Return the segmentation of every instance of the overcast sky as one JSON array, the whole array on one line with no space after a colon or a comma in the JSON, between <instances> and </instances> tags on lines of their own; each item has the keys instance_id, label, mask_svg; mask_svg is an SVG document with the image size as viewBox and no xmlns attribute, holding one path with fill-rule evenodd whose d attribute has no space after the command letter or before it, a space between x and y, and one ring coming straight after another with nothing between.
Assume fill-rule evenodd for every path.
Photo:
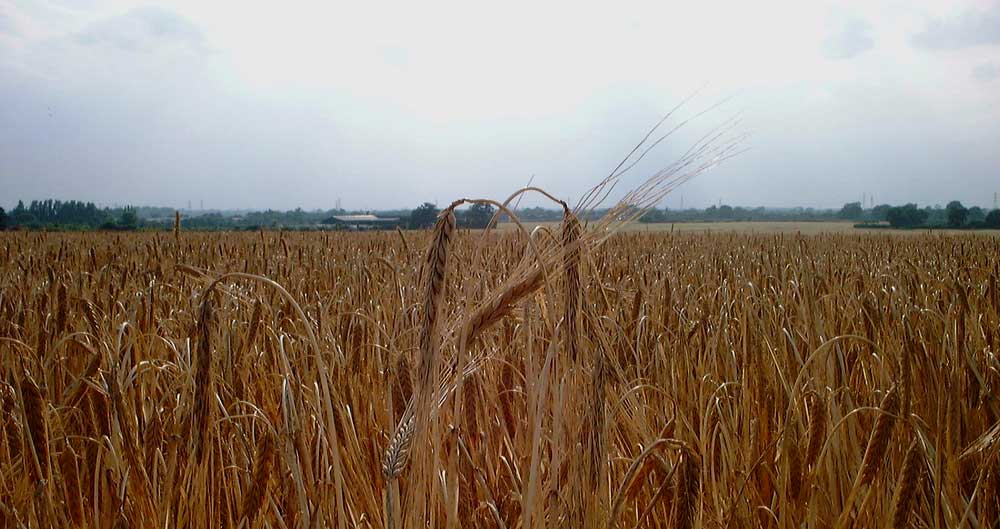
<instances>
[{"instance_id":1,"label":"overcast sky","mask_svg":"<svg viewBox=\"0 0 1000 529\"><path fill-rule=\"evenodd\" d=\"M697 88L708 85L681 113L688 116L725 99L724 106L698 118L641 166L629 183L672 160L696 137L730 116L741 114L751 150L692 181L664 201L670 207L714 204L834 207L872 193L876 202L942 204L953 198L989 207L1000 186L1000 1L930 1L594 2L329 2L185 1L141 4L98 0L0 0L0 205L45 197L181 207L189 203L216 208L330 208L338 200L349 209L411 207L425 201L444 203L459 197L502 198L534 176L534 184L573 200L611 169L659 116Z\"/></svg>"}]
</instances>

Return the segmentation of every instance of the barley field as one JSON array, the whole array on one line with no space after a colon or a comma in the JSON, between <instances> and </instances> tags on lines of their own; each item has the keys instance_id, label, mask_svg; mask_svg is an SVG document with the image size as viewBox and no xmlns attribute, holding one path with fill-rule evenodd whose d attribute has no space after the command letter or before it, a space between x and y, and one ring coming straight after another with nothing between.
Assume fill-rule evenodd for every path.
<instances>
[{"instance_id":1,"label":"barley field","mask_svg":"<svg viewBox=\"0 0 1000 529\"><path fill-rule=\"evenodd\" d=\"M548 229L483 233L456 230L446 211L433 231L329 234L283 233L0 234L0 527L285 528L435 528L996 527L1000 520L1000 361L1000 240L991 237L927 234L620 233L606 238L583 230L573 217Z\"/></svg>"}]
</instances>

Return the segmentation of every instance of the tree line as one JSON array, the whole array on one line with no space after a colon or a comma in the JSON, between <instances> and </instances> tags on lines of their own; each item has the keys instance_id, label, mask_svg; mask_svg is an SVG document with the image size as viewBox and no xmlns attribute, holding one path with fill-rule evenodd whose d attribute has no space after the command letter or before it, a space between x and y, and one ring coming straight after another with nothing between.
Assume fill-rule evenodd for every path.
<instances>
[{"instance_id":1,"label":"tree line","mask_svg":"<svg viewBox=\"0 0 1000 529\"><path fill-rule=\"evenodd\" d=\"M493 218L496 209L491 206L484 204L473 204L468 208L455 210L456 221L459 227L478 229L485 228ZM417 229L428 228L434 225L440 210L434 203L426 202L413 210L404 222L408 227Z\"/></svg>"},{"instance_id":2,"label":"tree line","mask_svg":"<svg viewBox=\"0 0 1000 529\"><path fill-rule=\"evenodd\" d=\"M886 224L894 228L939 228L962 229L1000 229L1000 209L986 210L978 206L966 207L959 201L951 201L945 207L935 206L919 207L915 202L897 206L883 204L864 210L859 202L846 203L837 215L840 219L858 221L858 226L875 227Z\"/></svg>"},{"instance_id":3,"label":"tree line","mask_svg":"<svg viewBox=\"0 0 1000 529\"><path fill-rule=\"evenodd\" d=\"M128 206L117 208L100 208L93 203L73 200L65 201L48 199L31 201L27 206L22 200L9 213L0 207L0 229L55 230L108 230L173 229L174 209ZM182 215L182 229L209 230L309 229L336 229L335 216L360 213L337 209L307 211L297 208L289 211L272 210L224 213L216 211L194 215ZM433 225L440 210L433 203L424 203L415 209L380 212L381 216L398 219L396 223L387 223L386 227L425 228ZM468 228L484 228L494 216L494 207L474 203L471 207L456 210L458 226Z\"/></svg>"},{"instance_id":4,"label":"tree line","mask_svg":"<svg viewBox=\"0 0 1000 529\"><path fill-rule=\"evenodd\" d=\"M120 208L99 208L93 202L72 201L49 200L32 200L27 207L21 200L9 214L0 207L0 230L13 228L34 229L48 229L55 228L69 230L103 229L108 230L130 230L138 228L140 223L138 214L135 208L128 206Z\"/></svg>"},{"instance_id":5,"label":"tree line","mask_svg":"<svg viewBox=\"0 0 1000 529\"><path fill-rule=\"evenodd\" d=\"M846 203L841 209L739 207L722 204L700 209L649 209L639 221L645 223L752 221L819 221L850 220L863 227L984 229L1000 229L1000 210L987 211L979 207L966 207L958 201L953 201L944 206L919 206L912 203L896 206L882 204L867 209L859 202ZM21 200L10 213L0 208L0 229L117 230L152 229L173 229L174 209L151 207L100 208L92 202L49 200L32 200L27 206ZM335 216L358 213L337 209L307 211L297 207L293 210L235 211L182 215L182 229L203 230L314 229L335 229ZM395 210L375 212L379 216L399 219L385 226L419 229L432 227L440 210L434 203L426 202L411 210ZM455 212L460 228L485 228L496 211L489 205L475 204ZM523 222L560 221L563 211L538 207L518 208L518 216ZM596 210L582 216L582 220L592 220L603 217L607 210ZM506 220L502 214L498 220Z\"/></svg>"}]
</instances>

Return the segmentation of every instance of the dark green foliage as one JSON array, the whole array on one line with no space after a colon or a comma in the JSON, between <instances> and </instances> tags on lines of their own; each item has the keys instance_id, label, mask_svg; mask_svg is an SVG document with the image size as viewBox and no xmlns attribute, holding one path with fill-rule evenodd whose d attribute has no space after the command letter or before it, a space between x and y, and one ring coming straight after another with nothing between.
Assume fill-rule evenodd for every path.
<instances>
[{"instance_id":1,"label":"dark green foliage","mask_svg":"<svg viewBox=\"0 0 1000 529\"><path fill-rule=\"evenodd\" d=\"M880 204L871 209L870 212L871 219L877 222L886 221L888 212L892 207L888 204Z\"/></svg>"},{"instance_id":2,"label":"dark green foliage","mask_svg":"<svg viewBox=\"0 0 1000 529\"><path fill-rule=\"evenodd\" d=\"M4 209L0 206L0 231L6 230L8 222L8 217Z\"/></svg>"},{"instance_id":3,"label":"dark green foliage","mask_svg":"<svg viewBox=\"0 0 1000 529\"><path fill-rule=\"evenodd\" d=\"M987 214L984 221L984 225L989 228L1000 229L1000 209L994 209Z\"/></svg>"},{"instance_id":4,"label":"dark green foliage","mask_svg":"<svg viewBox=\"0 0 1000 529\"><path fill-rule=\"evenodd\" d=\"M410 227L419 229L432 227L436 221L439 211L437 207L434 204L426 202L414 209L410 217Z\"/></svg>"},{"instance_id":5,"label":"dark green foliage","mask_svg":"<svg viewBox=\"0 0 1000 529\"><path fill-rule=\"evenodd\" d=\"M975 224L981 223L985 220L986 211L982 208L978 206L974 206L968 209L968 215L967 220L970 225Z\"/></svg>"},{"instance_id":6,"label":"dark green foliage","mask_svg":"<svg viewBox=\"0 0 1000 529\"><path fill-rule=\"evenodd\" d=\"M10 223L14 226L24 226L33 223L35 220L34 216L25 208L23 201L19 200L17 205L10 215Z\"/></svg>"},{"instance_id":7,"label":"dark green foliage","mask_svg":"<svg viewBox=\"0 0 1000 529\"><path fill-rule=\"evenodd\" d=\"M864 211L860 202L852 202L844 205L838 214L838 218L845 220L858 220L862 218L864 214Z\"/></svg>"},{"instance_id":8,"label":"dark green foliage","mask_svg":"<svg viewBox=\"0 0 1000 529\"><path fill-rule=\"evenodd\" d=\"M713 205L705 209L698 209L692 208L680 210L674 209L649 209L638 221L644 223L703 222L728 221L829 221L837 219L837 210L829 209L801 208L771 208L759 207L753 208L724 205L718 206ZM535 218L527 219L521 216L521 220L537 220L560 221L561 215L555 210L545 210L551 212L547 218ZM599 210L591 215L580 215L581 220L595 220L605 214L607 210ZM534 216L540 216L533 211Z\"/></svg>"},{"instance_id":9,"label":"dark green foliage","mask_svg":"<svg viewBox=\"0 0 1000 529\"><path fill-rule=\"evenodd\" d=\"M946 209L947 222L949 226L956 228L965 225L970 211L962 205L960 201L952 201L947 204Z\"/></svg>"},{"instance_id":10,"label":"dark green foliage","mask_svg":"<svg viewBox=\"0 0 1000 529\"><path fill-rule=\"evenodd\" d=\"M221 228L259 226L267 228L280 227L288 228L306 226L321 223L332 218L333 215L343 215L346 211L339 209L307 211L300 208L294 210L284 211L271 210L247 212L241 215L223 214L219 212L214 212L188 217L192 220L191 228Z\"/></svg>"},{"instance_id":11,"label":"dark green foliage","mask_svg":"<svg viewBox=\"0 0 1000 529\"><path fill-rule=\"evenodd\" d=\"M459 222L462 227L478 229L486 228L495 213L495 209L491 205L483 204L474 204L458 218Z\"/></svg>"},{"instance_id":12,"label":"dark green foliage","mask_svg":"<svg viewBox=\"0 0 1000 529\"><path fill-rule=\"evenodd\" d=\"M120 217L119 216L118 224L121 229L128 230L133 230L138 227L139 221L135 208L126 206L123 210Z\"/></svg>"},{"instance_id":13,"label":"dark green foliage","mask_svg":"<svg viewBox=\"0 0 1000 529\"><path fill-rule=\"evenodd\" d=\"M893 207L888 210L887 215L887 219L891 226L899 228L910 228L924 225L929 215L928 211L919 209L916 204L910 203L903 206Z\"/></svg>"},{"instance_id":14,"label":"dark green foliage","mask_svg":"<svg viewBox=\"0 0 1000 529\"><path fill-rule=\"evenodd\" d=\"M109 218L98 227L102 230L119 231L132 231L139 228L140 222L135 207L125 206L120 212L117 219Z\"/></svg>"},{"instance_id":15,"label":"dark green foliage","mask_svg":"<svg viewBox=\"0 0 1000 529\"><path fill-rule=\"evenodd\" d=\"M36 221L41 224L80 225L95 227L108 219L107 213L97 208L94 203L71 200L66 202L49 199L39 201L33 200L27 209L32 221Z\"/></svg>"}]
</instances>

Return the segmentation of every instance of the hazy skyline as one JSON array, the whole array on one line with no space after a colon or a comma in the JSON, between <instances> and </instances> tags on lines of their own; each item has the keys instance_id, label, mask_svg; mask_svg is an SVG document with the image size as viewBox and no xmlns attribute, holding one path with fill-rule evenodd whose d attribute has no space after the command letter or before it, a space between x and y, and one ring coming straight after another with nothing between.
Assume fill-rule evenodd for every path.
<instances>
[{"instance_id":1,"label":"hazy skyline","mask_svg":"<svg viewBox=\"0 0 1000 529\"><path fill-rule=\"evenodd\" d=\"M751 150L684 185L662 205L702 207L712 204L835 207L873 194L876 202L942 204L952 199L990 208L1000 181L1000 1L640 2L606 4L517 2L477 6L466 2L385 4L201 2L140 3L94 0L0 1L0 207L22 199L56 198L182 207L295 209L332 208L338 199L348 209L409 208L425 201L446 203L460 196L502 198L534 176L534 184L571 201L604 176L665 111L706 82L709 86L681 112L684 118L725 99L724 106L698 119L636 169L625 186L670 163L696 137L739 112Z\"/></svg>"}]
</instances>

